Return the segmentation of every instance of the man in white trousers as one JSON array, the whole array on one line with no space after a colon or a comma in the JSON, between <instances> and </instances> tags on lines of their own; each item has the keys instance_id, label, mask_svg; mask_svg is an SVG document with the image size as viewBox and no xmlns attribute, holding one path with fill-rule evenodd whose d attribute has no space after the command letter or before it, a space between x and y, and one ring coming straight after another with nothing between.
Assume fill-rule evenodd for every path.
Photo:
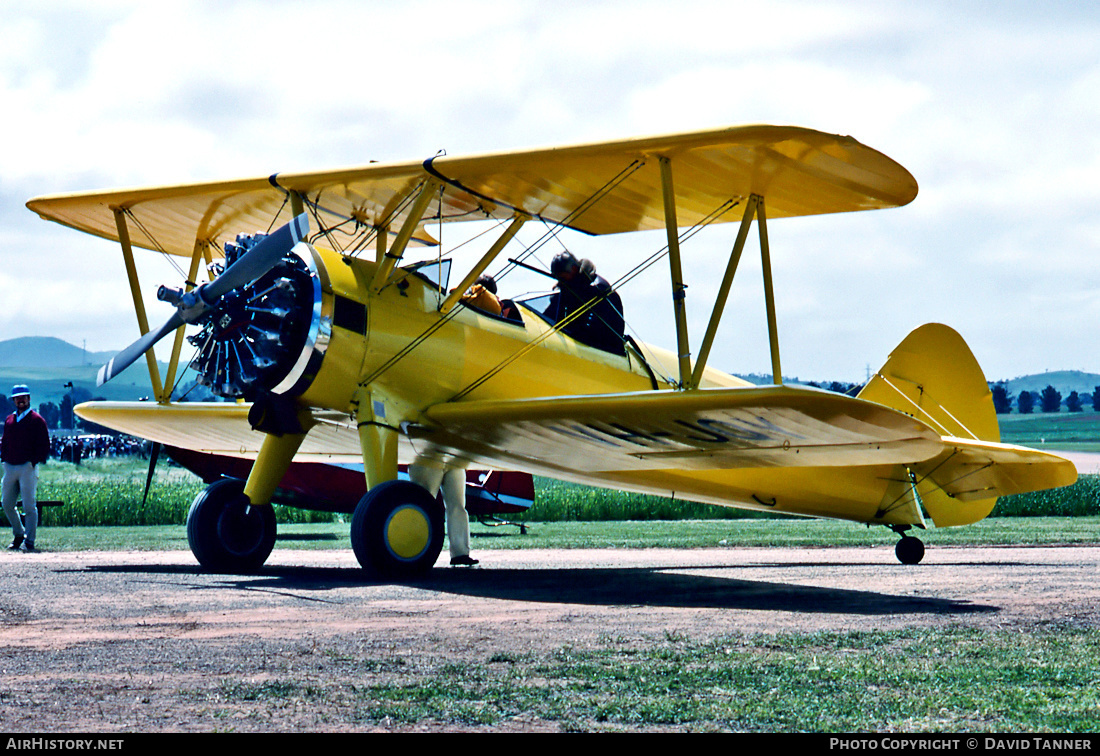
<instances>
[{"instance_id":1,"label":"man in white trousers","mask_svg":"<svg viewBox=\"0 0 1100 756\"><path fill-rule=\"evenodd\" d=\"M424 487L434 498L442 486L446 517L446 529L449 543L450 561L451 566L474 566L479 561L470 557L470 543L469 520L465 507L466 481L465 470L460 468L445 468L415 463L408 466L410 481Z\"/></svg>"},{"instance_id":2,"label":"man in white trousers","mask_svg":"<svg viewBox=\"0 0 1100 756\"><path fill-rule=\"evenodd\" d=\"M45 422L39 414L30 408L31 400L27 385L15 385L12 390L11 397L16 410L4 420L3 436L0 440L0 458L3 462L2 501L3 509L13 529L13 542L8 546L10 550L34 551L38 516L36 497L36 489L38 478L37 466L47 461L50 449L49 433ZM16 501L21 498L26 521L25 527L16 510Z\"/></svg>"}]
</instances>

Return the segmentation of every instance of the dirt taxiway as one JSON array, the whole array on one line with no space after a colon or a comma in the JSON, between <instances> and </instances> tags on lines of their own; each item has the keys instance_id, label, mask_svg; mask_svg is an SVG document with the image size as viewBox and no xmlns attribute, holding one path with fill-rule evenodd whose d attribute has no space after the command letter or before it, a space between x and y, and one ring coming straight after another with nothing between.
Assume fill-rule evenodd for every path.
<instances>
[{"instance_id":1,"label":"dirt taxiway","mask_svg":"<svg viewBox=\"0 0 1100 756\"><path fill-rule=\"evenodd\" d=\"M155 730L206 730L227 724L209 720L209 692L231 680L257 680L270 673L308 678L323 666L326 681L341 673L333 657L383 657L399 650L408 665L422 656L473 664L495 655L615 642L646 644L674 632L697 641L737 633L869 630L948 625L1021 629L1054 623L1100 626L1100 547L1040 547L930 548L923 564L911 568L897 564L892 548L567 550L484 551L478 569L437 568L426 580L398 585L366 580L349 551L276 550L262 572L248 576L205 574L187 551L0 554L0 718L8 731ZM309 718L283 724L299 728L326 727Z\"/></svg>"}]
</instances>

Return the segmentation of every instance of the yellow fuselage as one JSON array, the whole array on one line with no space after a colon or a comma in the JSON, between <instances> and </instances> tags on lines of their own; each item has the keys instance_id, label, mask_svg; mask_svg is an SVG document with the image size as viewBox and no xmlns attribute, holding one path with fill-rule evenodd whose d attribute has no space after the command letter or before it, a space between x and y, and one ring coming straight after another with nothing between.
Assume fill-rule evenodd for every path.
<instances>
[{"instance_id":1,"label":"yellow fuselage","mask_svg":"<svg viewBox=\"0 0 1100 756\"><path fill-rule=\"evenodd\" d=\"M448 318L437 309L445 294L413 273L388 284L377 294L369 288L377 264L316 248L316 255L324 267L325 292L366 306L366 333L334 327L321 370L300 401L306 405L355 414L366 384L373 399L386 402L388 424L425 423L424 411L440 402L608 394L654 389L649 372L633 352L623 357L591 348L557 332L534 312L523 310L523 322L510 322L460 305ZM875 517L883 498L893 494L886 479L897 474L889 465L854 468L752 468L709 470L665 470L570 474L551 464L533 471L580 482L729 506L868 522L911 523L913 513L899 510ZM646 357L657 370L660 389L673 387L658 376L676 368L673 354L643 344ZM708 367L702 386L749 386L747 382ZM412 448L402 447L403 461L411 461Z\"/></svg>"}]
</instances>

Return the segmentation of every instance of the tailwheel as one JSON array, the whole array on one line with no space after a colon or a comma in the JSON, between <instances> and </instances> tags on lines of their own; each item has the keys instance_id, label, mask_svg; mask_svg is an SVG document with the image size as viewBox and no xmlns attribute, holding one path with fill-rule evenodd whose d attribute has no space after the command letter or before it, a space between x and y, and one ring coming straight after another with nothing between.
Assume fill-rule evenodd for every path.
<instances>
[{"instance_id":1,"label":"tailwheel","mask_svg":"<svg viewBox=\"0 0 1100 756\"><path fill-rule=\"evenodd\" d=\"M276 535L275 513L269 504L251 505L244 493L244 482L236 479L225 479L212 484L197 496L190 508L187 520L187 532L190 548L201 565L214 572L254 572L262 566L273 549Z\"/></svg>"},{"instance_id":2,"label":"tailwheel","mask_svg":"<svg viewBox=\"0 0 1100 756\"><path fill-rule=\"evenodd\" d=\"M902 564L911 565L917 564L922 560L925 553L925 546L921 540L912 536L903 536L894 549L898 559Z\"/></svg>"},{"instance_id":3,"label":"tailwheel","mask_svg":"<svg viewBox=\"0 0 1100 756\"><path fill-rule=\"evenodd\" d=\"M394 577L409 577L423 574L433 567L442 549L444 530L444 508L423 486L408 481L394 480L377 485L368 491L358 503L352 517L350 536L353 550L363 569Z\"/></svg>"}]
</instances>

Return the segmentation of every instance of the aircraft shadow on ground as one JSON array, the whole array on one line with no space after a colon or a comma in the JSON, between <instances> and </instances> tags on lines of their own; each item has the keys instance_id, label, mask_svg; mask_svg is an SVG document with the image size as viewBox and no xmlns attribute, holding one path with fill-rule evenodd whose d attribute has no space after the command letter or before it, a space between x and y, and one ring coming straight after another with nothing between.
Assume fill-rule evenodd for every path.
<instances>
[{"instance_id":1,"label":"aircraft shadow on ground","mask_svg":"<svg viewBox=\"0 0 1100 756\"><path fill-rule=\"evenodd\" d=\"M905 614L963 615L998 611L1000 607L976 604L963 600L891 595L870 590L833 588L695 574L700 571L735 572L743 567L711 566L634 568L552 569L437 569L423 579L397 582L373 580L356 568L267 566L253 576L209 575L197 567L170 565L89 566L88 571L144 574L205 575L211 582L191 587L201 590L223 588L276 592L292 595L296 592L323 592L357 586L397 585L454 595L527 602L603 606L733 609L846 614L867 616ZM305 600L317 600L317 596L300 596Z\"/></svg>"}]
</instances>

